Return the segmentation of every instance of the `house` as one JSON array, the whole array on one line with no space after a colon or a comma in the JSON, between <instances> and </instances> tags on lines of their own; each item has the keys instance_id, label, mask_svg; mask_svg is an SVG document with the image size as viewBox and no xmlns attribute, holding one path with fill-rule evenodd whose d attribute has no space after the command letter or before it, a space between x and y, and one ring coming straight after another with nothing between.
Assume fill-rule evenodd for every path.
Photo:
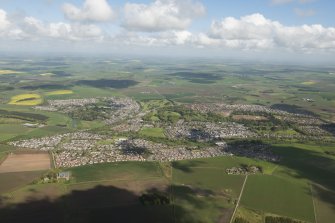
<instances>
[{"instance_id":1,"label":"house","mask_svg":"<svg viewBox=\"0 0 335 223\"><path fill-rule=\"evenodd\" d=\"M61 172L57 174L57 180L64 179L68 181L70 179L70 175L71 175L69 171L65 171L67 172Z\"/></svg>"}]
</instances>

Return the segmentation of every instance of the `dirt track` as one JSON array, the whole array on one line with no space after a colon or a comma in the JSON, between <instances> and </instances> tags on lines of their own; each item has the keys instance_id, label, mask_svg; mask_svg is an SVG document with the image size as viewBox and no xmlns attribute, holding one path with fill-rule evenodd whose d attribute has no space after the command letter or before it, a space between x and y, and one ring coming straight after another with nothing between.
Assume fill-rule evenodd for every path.
<instances>
[{"instance_id":1,"label":"dirt track","mask_svg":"<svg viewBox=\"0 0 335 223\"><path fill-rule=\"evenodd\" d=\"M31 171L42 170L50 169L50 158L49 154L45 153L38 153L34 154L9 154L5 161L2 162L0 166L0 173L17 172Z\"/></svg>"}]
</instances>

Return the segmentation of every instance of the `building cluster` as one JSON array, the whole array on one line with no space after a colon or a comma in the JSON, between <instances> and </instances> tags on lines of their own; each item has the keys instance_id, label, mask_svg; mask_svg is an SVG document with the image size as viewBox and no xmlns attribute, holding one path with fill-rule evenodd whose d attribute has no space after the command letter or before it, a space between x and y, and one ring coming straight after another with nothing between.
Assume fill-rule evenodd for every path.
<instances>
[{"instance_id":1,"label":"building cluster","mask_svg":"<svg viewBox=\"0 0 335 223\"><path fill-rule=\"evenodd\" d=\"M228 168L226 169L226 173L230 175L240 175L255 174L261 172L261 169L259 167L255 166L248 166L244 167L236 167Z\"/></svg>"},{"instance_id":2,"label":"building cluster","mask_svg":"<svg viewBox=\"0 0 335 223\"><path fill-rule=\"evenodd\" d=\"M30 149L37 149L42 151L46 151L58 149L66 149L70 148L73 149L77 148L82 151L84 147L85 148L90 147L93 143L99 140L103 139L103 136L82 131L78 131L80 132L62 134L48 137L36 138L24 140L10 142L9 144L16 147Z\"/></svg>"},{"instance_id":3,"label":"building cluster","mask_svg":"<svg viewBox=\"0 0 335 223\"><path fill-rule=\"evenodd\" d=\"M201 158L231 155L225 151L226 147L226 143L219 146L204 148L187 147L181 146L170 147L164 144L156 143L141 139L134 139L120 138L108 144L100 143L107 138L101 135L94 134L86 132L77 132L48 137L11 142L12 145L17 147L33 149L45 151L46 150L51 151L53 154L55 165L58 167L69 167L80 166L90 164L110 162L133 161L170 161L179 160Z\"/></svg>"},{"instance_id":4,"label":"building cluster","mask_svg":"<svg viewBox=\"0 0 335 223\"><path fill-rule=\"evenodd\" d=\"M100 101L96 98L86 98L82 99L76 99L56 100L48 100L46 105L40 106L35 106L34 108L38 110L49 111L60 111L65 113L68 112L72 111L73 109L77 107L81 107L86 105L98 103L96 102Z\"/></svg>"},{"instance_id":5,"label":"building cluster","mask_svg":"<svg viewBox=\"0 0 335 223\"><path fill-rule=\"evenodd\" d=\"M100 98L90 98L78 99L56 100L48 100L47 104L42 106L36 106L35 109L47 111L56 111L64 113L71 113L78 114L84 117L86 112L90 117L90 112L94 111L97 119L103 119L108 124L113 124L117 122L125 119L129 117L130 115L138 113L140 110L140 105L134 100L130 98L126 97L102 97Z\"/></svg>"},{"instance_id":6,"label":"building cluster","mask_svg":"<svg viewBox=\"0 0 335 223\"><path fill-rule=\"evenodd\" d=\"M238 104L233 104L233 105L221 103L213 103L211 104L193 104L187 105L187 107L193 110L204 113L212 112L215 113L220 113L224 112L229 114L230 113L236 111L240 112L253 113L266 113L271 114L286 115L290 113L281 110L275 109L270 108L265 106L259 105Z\"/></svg>"},{"instance_id":7,"label":"building cluster","mask_svg":"<svg viewBox=\"0 0 335 223\"><path fill-rule=\"evenodd\" d=\"M252 132L246 127L244 125L232 122L217 123L205 122L183 122L181 121L172 126L167 127L166 132L167 136L171 138L185 138L193 140L202 141L208 141L221 139L228 138L246 138L255 136L256 134Z\"/></svg>"},{"instance_id":8,"label":"building cluster","mask_svg":"<svg viewBox=\"0 0 335 223\"><path fill-rule=\"evenodd\" d=\"M310 116L299 116L293 115L295 116L289 115L285 115L287 116L275 116L276 119L290 123L294 124L303 125L321 125L326 123L318 118Z\"/></svg>"},{"instance_id":9,"label":"building cluster","mask_svg":"<svg viewBox=\"0 0 335 223\"><path fill-rule=\"evenodd\" d=\"M272 162L276 162L280 161L280 156L275 154L271 151L270 146L266 144L250 142L241 142L237 143L234 143L227 146L225 150L226 152L237 156L241 156L251 158L263 160Z\"/></svg>"}]
</instances>

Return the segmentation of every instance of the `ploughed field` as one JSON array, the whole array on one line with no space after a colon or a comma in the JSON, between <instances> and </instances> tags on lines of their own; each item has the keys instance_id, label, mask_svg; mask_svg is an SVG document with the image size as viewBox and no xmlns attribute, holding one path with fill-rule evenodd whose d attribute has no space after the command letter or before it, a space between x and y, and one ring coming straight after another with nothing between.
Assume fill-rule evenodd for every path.
<instances>
[{"instance_id":1,"label":"ploughed field","mask_svg":"<svg viewBox=\"0 0 335 223\"><path fill-rule=\"evenodd\" d=\"M33 154L25 153L20 153L16 154L9 154L7 158L1 163L0 168L0 173L20 172L33 171L45 170L50 169L51 166L50 157L48 153L31 153Z\"/></svg>"}]
</instances>

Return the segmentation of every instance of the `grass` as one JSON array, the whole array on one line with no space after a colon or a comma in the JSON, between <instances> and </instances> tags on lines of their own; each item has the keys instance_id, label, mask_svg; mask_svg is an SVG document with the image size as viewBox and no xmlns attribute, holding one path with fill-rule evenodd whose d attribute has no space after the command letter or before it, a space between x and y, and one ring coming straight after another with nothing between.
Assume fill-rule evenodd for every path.
<instances>
[{"instance_id":1,"label":"grass","mask_svg":"<svg viewBox=\"0 0 335 223\"><path fill-rule=\"evenodd\" d=\"M167 137L164 134L164 129L160 128L142 128L140 132L138 133L141 135L149 137L163 138Z\"/></svg>"},{"instance_id":2,"label":"grass","mask_svg":"<svg viewBox=\"0 0 335 223\"><path fill-rule=\"evenodd\" d=\"M16 136L28 133L28 132L32 130L28 128L23 126L22 124L1 124L0 127L0 141L3 141L16 137Z\"/></svg>"},{"instance_id":3,"label":"grass","mask_svg":"<svg viewBox=\"0 0 335 223\"><path fill-rule=\"evenodd\" d=\"M242 205L249 208L264 211L270 213L302 220L310 222L314 222L314 213L312 197L310 192L309 185L306 183L298 181L294 182L280 177L265 175L256 175L252 176L249 176L244 191L241 201Z\"/></svg>"},{"instance_id":4,"label":"grass","mask_svg":"<svg viewBox=\"0 0 335 223\"><path fill-rule=\"evenodd\" d=\"M276 165L262 161L259 161L246 158L223 156L225 157L219 157L190 160L178 161L173 163L173 181L174 183L183 185L184 184L216 191L219 191L224 193L229 194L234 197L238 197L244 180L244 176L233 175L229 175L225 172L227 168L238 167L243 164L246 165L254 165L263 167L263 172L271 174L276 167Z\"/></svg>"},{"instance_id":5,"label":"grass","mask_svg":"<svg viewBox=\"0 0 335 223\"><path fill-rule=\"evenodd\" d=\"M228 194L234 196L232 197L237 197L241 189L243 182L244 177L235 175L227 175L224 170L211 168L193 168L188 172L183 171L175 168L173 171L173 182L182 185L190 185L199 188L211 190Z\"/></svg>"},{"instance_id":6,"label":"grass","mask_svg":"<svg viewBox=\"0 0 335 223\"><path fill-rule=\"evenodd\" d=\"M313 185L312 188L311 187L314 197L314 201L316 214L317 222L328 223L332 223L335 218L335 192L330 191L326 189L319 185Z\"/></svg>"},{"instance_id":7,"label":"grass","mask_svg":"<svg viewBox=\"0 0 335 223\"><path fill-rule=\"evenodd\" d=\"M259 211L252 210L244 207L243 206L239 206L235 215L235 218L238 217L248 220L249 223L259 223L263 222L263 212Z\"/></svg>"},{"instance_id":8,"label":"grass","mask_svg":"<svg viewBox=\"0 0 335 223\"><path fill-rule=\"evenodd\" d=\"M68 169L72 174L75 183L81 182L100 181L108 181L127 180L131 181L132 180L147 178L159 178L163 176L163 175L157 163L153 162L125 162L121 163L107 163L91 165L84 166L72 168Z\"/></svg>"},{"instance_id":9,"label":"grass","mask_svg":"<svg viewBox=\"0 0 335 223\"><path fill-rule=\"evenodd\" d=\"M7 104L14 105L32 106L38 105L43 103L43 99L42 99L41 95L32 93L28 93L26 94L20 94L12 97L9 103Z\"/></svg>"},{"instance_id":10,"label":"grass","mask_svg":"<svg viewBox=\"0 0 335 223\"><path fill-rule=\"evenodd\" d=\"M59 90L55 91L47 92L46 95L48 96L61 95L66 95L75 93L71 90Z\"/></svg>"}]
</instances>

